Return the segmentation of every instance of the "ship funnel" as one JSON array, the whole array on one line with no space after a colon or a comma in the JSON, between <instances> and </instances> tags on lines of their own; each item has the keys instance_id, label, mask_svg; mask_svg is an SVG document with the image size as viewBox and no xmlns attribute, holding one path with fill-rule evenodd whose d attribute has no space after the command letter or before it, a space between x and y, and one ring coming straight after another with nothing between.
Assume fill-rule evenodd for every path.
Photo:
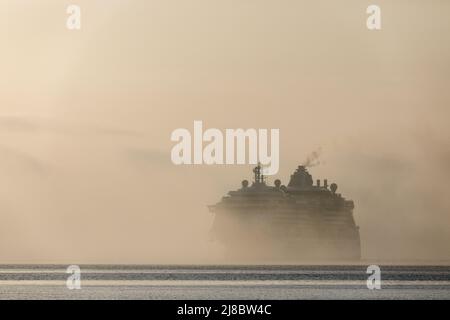
<instances>
[{"instance_id":1,"label":"ship funnel","mask_svg":"<svg viewBox=\"0 0 450 320\"><path fill-rule=\"evenodd\" d=\"M324 188L328 188L328 184L327 179L324 179Z\"/></svg>"},{"instance_id":2,"label":"ship funnel","mask_svg":"<svg viewBox=\"0 0 450 320\"><path fill-rule=\"evenodd\" d=\"M317 187L320 187L320 179L317 179Z\"/></svg>"}]
</instances>

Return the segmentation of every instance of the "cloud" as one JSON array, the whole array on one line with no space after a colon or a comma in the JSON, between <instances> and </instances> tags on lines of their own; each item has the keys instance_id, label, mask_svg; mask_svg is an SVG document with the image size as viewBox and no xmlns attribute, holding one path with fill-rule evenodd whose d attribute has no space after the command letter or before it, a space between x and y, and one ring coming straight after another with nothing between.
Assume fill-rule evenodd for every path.
<instances>
[{"instance_id":1,"label":"cloud","mask_svg":"<svg viewBox=\"0 0 450 320\"><path fill-rule=\"evenodd\" d=\"M39 158L17 149L0 145L0 164L1 170L7 170L5 171L13 170L22 171L24 170L30 172L42 174L46 173L49 169L49 165Z\"/></svg>"},{"instance_id":2,"label":"cloud","mask_svg":"<svg viewBox=\"0 0 450 320\"><path fill-rule=\"evenodd\" d=\"M171 164L170 154L166 152L160 150L142 147L135 147L131 148L127 148L125 151L126 156L130 160L135 164L141 166L153 165L164 166L173 166L172 162Z\"/></svg>"}]
</instances>

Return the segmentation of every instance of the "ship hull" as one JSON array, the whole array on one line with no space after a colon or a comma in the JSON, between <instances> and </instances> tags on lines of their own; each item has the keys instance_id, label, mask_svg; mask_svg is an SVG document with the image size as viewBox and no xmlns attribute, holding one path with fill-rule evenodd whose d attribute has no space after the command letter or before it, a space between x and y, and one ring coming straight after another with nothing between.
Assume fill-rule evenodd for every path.
<instances>
[{"instance_id":1,"label":"ship hull","mask_svg":"<svg viewBox=\"0 0 450 320\"><path fill-rule=\"evenodd\" d=\"M331 260L336 261L357 261L361 257L359 230L354 224L351 214L344 212L311 212L276 210L271 209L266 212L260 210L230 211L220 211L216 213L213 229L214 237L225 246L228 258L240 261L255 261L271 263L288 263Z\"/></svg>"}]
</instances>

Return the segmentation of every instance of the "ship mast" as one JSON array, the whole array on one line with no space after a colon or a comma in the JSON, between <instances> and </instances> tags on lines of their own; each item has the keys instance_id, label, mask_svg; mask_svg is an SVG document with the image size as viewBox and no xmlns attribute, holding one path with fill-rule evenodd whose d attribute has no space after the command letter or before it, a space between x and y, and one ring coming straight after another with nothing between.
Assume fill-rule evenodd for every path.
<instances>
[{"instance_id":1,"label":"ship mast","mask_svg":"<svg viewBox=\"0 0 450 320\"><path fill-rule=\"evenodd\" d=\"M263 184L264 182L265 177L264 176L262 173L262 169L261 164L259 161L257 167L254 168L253 171L255 175L255 183L258 184Z\"/></svg>"}]
</instances>

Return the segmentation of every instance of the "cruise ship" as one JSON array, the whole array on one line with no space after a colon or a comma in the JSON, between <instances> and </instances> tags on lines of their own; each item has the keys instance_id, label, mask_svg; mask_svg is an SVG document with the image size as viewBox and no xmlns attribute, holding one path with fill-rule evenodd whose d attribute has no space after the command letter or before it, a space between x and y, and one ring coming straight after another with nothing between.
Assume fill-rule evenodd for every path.
<instances>
[{"instance_id":1,"label":"cruise ship","mask_svg":"<svg viewBox=\"0 0 450 320\"><path fill-rule=\"evenodd\" d=\"M318 180L314 183L311 175L305 166L300 165L291 176L289 183L285 186L277 179L272 187L266 184L266 178L262 173L262 168L259 164L253 171L255 180L250 185L248 180L243 180L239 190L231 191L216 204L208 207L215 216L212 228L213 237L224 245L227 256L235 261L248 261L266 263L291 263L311 261L344 261L353 262L359 260L361 255L359 229L355 222L353 215L354 205L353 201L345 199L341 194L337 192L338 187L336 183L329 184L326 179L322 182Z\"/></svg>"}]
</instances>

